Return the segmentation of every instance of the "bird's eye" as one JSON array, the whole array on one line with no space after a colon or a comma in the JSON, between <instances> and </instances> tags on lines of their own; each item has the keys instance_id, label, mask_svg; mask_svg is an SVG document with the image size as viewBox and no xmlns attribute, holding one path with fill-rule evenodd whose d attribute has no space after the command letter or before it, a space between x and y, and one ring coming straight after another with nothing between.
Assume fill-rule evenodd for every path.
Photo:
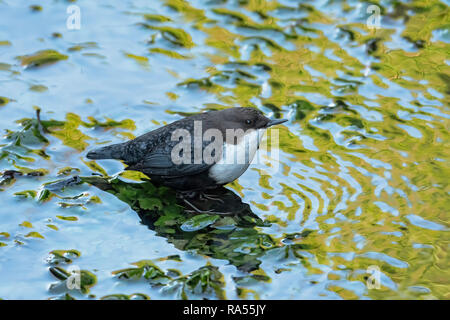
<instances>
[{"instance_id":1,"label":"bird's eye","mask_svg":"<svg viewBox=\"0 0 450 320\"><path fill-rule=\"evenodd\" d=\"M249 125L253 122L249 119L248 119L244 122Z\"/></svg>"}]
</instances>

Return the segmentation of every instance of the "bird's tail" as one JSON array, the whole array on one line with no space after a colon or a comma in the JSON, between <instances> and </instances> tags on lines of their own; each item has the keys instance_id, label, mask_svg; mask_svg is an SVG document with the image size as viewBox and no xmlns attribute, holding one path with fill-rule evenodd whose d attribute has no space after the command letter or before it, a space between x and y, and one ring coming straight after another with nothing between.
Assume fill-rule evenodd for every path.
<instances>
[{"instance_id":1,"label":"bird's tail","mask_svg":"<svg viewBox=\"0 0 450 320\"><path fill-rule=\"evenodd\" d=\"M89 152L86 156L89 159L122 159L124 150L125 148L125 143L118 143L120 144L115 144L95 149Z\"/></svg>"}]
</instances>

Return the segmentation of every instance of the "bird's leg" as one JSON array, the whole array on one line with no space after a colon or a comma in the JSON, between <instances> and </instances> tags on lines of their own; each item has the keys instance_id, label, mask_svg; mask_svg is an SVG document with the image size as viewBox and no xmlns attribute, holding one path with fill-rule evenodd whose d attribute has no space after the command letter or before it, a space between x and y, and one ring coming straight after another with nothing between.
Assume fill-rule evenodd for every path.
<instances>
[{"instance_id":1,"label":"bird's leg","mask_svg":"<svg viewBox=\"0 0 450 320\"><path fill-rule=\"evenodd\" d=\"M198 199L203 201L207 200L216 201L222 203L224 203L224 201L219 197L212 194L208 194L204 191L182 191L184 192L180 192L179 194L182 199L191 199L198 198Z\"/></svg>"},{"instance_id":2,"label":"bird's leg","mask_svg":"<svg viewBox=\"0 0 450 320\"><path fill-rule=\"evenodd\" d=\"M187 199L196 199L194 198L198 196L198 193L195 191L182 191L184 192L177 193L177 197L183 201L186 204L194 210L188 210L188 211L202 214L203 213L211 213L212 210L206 210L208 211L198 209L192 202Z\"/></svg>"},{"instance_id":3,"label":"bird's leg","mask_svg":"<svg viewBox=\"0 0 450 320\"><path fill-rule=\"evenodd\" d=\"M206 210L202 210L192 203L193 201L198 200L203 201L207 200L220 202L221 203L225 203L224 200L220 199L218 196L207 194L202 191L185 191L177 193L177 198L181 200L193 210L185 209L186 212L193 213L204 214L204 213L208 214L229 215L234 213L228 211L224 212L217 211L214 209Z\"/></svg>"},{"instance_id":4,"label":"bird's leg","mask_svg":"<svg viewBox=\"0 0 450 320\"><path fill-rule=\"evenodd\" d=\"M201 214L204 213L213 213L213 210L206 210L208 211L201 210L199 209L195 206L189 201L185 198L183 198L183 201L187 204L193 209L194 209L193 211Z\"/></svg>"},{"instance_id":5,"label":"bird's leg","mask_svg":"<svg viewBox=\"0 0 450 320\"><path fill-rule=\"evenodd\" d=\"M199 195L199 199L202 200L208 200L217 201L221 203L224 203L224 201L217 196L212 195L204 192L200 192Z\"/></svg>"}]
</instances>

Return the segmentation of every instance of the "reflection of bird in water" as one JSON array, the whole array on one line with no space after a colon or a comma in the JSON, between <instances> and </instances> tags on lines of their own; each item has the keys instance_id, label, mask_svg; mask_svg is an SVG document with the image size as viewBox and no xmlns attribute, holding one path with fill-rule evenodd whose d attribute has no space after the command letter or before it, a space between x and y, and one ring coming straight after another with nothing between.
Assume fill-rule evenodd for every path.
<instances>
[{"instance_id":1,"label":"reflection of bird in water","mask_svg":"<svg viewBox=\"0 0 450 320\"><path fill-rule=\"evenodd\" d=\"M259 110L252 108L231 108L223 110L207 112L184 118L140 136L127 142L112 145L93 150L86 155L90 159L117 159L122 160L129 166L125 169L140 171L150 177L153 183L170 187L181 192L180 196L190 204L192 210L200 209L193 202L197 202L193 199L198 196L203 200L207 199L214 200L213 196L204 193L203 191L211 189L230 183L242 175L247 169L255 154L265 130L271 126L282 123L288 120L272 120L264 116Z\"/></svg>"},{"instance_id":2,"label":"reflection of bird in water","mask_svg":"<svg viewBox=\"0 0 450 320\"><path fill-rule=\"evenodd\" d=\"M146 190L155 189L150 182L139 183L128 183L124 181L95 176L89 177L80 177L81 181L92 185L102 190L110 193L129 204L132 209L139 215L141 222L160 236L164 237L177 248L181 250L195 250L200 254L206 255L214 258L227 260L241 270L247 272L257 269L260 263L259 259L266 251L276 247L275 243L269 235L263 233L255 227L270 226L251 211L250 206L246 203L233 191L220 187L214 190L214 195L224 201L192 199L192 204L198 206L198 210L207 211L211 214L202 215L192 214L193 209L180 199L174 196L172 191L166 195L182 207L184 211L179 213L174 213L170 210L166 211L167 207L171 206L170 201L166 201L163 206L155 209L142 208L141 202L136 200L136 196L142 196ZM188 230L182 226L193 219L206 216L207 223L196 228ZM214 215L215 212L227 213L227 215ZM131 197L126 197L127 192ZM157 193L158 189L153 192Z\"/></svg>"},{"instance_id":3,"label":"reflection of bird in water","mask_svg":"<svg viewBox=\"0 0 450 320\"><path fill-rule=\"evenodd\" d=\"M252 212L250 206L246 203L242 202L242 200L237 194L230 190L223 187L219 187L213 190L213 198L197 198L191 199L190 203L186 203L185 199L177 198L177 203L183 207L185 213L192 214L196 214L199 212L203 212L212 215L230 216L236 220L241 220L241 218L245 216L247 217L246 221L252 221L259 225L263 225L263 221L256 215ZM145 225L144 219L149 223L151 219L149 215L140 216Z\"/></svg>"}]
</instances>

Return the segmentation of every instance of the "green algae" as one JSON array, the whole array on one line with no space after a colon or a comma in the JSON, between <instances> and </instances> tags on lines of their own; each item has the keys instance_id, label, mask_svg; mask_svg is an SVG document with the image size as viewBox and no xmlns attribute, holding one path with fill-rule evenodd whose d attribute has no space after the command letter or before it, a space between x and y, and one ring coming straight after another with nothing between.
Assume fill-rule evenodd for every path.
<instances>
[{"instance_id":1,"label":"green algae","mask_svg":"<svg viewBox=\"0 0 450 320\"><path fill-rule=\"evenodd\" d=\"M46 65L53 64L59 61L68 59L68 56L60 53L58 51L49 49L47 50L42 50L37 52L33 54L22 56L17 57L20 61L22 66L29 69L40 67Z\"/></svg>"},{"instance_id":2,"label":"green algae","mask_svg":"<svg viewBox=\"0 0 450 320\"><path fill-rule=\"evenodd\" d=\"M0 107L3 106L4 106L10 102L10 99L9 99L5 97L1 97L0 95Z\"/></svg>"},{"instance_id":3,"label":"green algae","mask_svg":"<svg viewBox=\"0 0 450 320\"><path fill-rule=\"evenodd\" d=\"M155 53L162 54L168 56L172 58L179 59L187 59L188 57L177 52L172 50L168 50L163 48L150 48L149 51L151 53Z\"/></svg>"}]
</instances>

